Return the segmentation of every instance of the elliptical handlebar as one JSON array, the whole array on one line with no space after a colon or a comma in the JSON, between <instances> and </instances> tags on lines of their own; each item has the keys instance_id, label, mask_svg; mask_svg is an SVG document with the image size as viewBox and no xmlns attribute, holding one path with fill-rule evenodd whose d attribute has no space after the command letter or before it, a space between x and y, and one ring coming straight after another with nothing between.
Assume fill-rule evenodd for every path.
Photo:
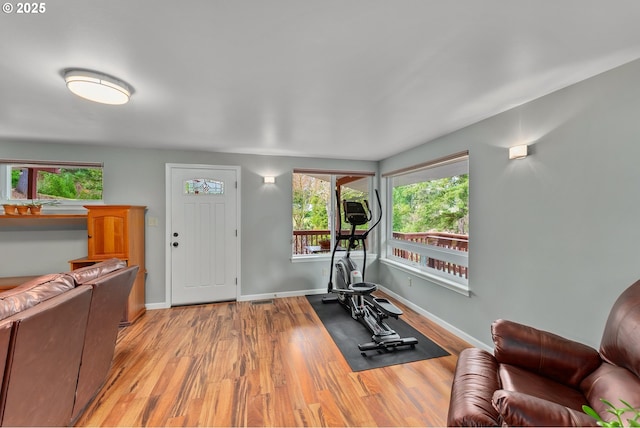
<instances>
[{"instance_id":1,"label":"elliptical handlebar","mask_svg":"<svg viewBox=\"0 0 640 428\"><path fill-rule=\"evenodd\" d=\"M378 190L376 188L375 190L376 197L378 208L378 218L376 222L368 229L365 235L365 236L378 225L381 221L382 217L382 206ZM366 199L365 201L364 201L370 213L371 213L368 202Z\"/></svg>"}]
</instances>

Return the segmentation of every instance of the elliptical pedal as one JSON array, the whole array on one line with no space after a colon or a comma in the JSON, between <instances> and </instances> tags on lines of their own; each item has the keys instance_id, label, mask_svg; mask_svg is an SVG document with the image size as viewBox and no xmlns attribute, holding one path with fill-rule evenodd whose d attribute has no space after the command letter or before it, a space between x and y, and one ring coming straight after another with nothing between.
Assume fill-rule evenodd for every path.
<instances>
[{"instance_id":1,"label":"elliptical pedal","mask_svg":"<svg viewBox=\"0 0 640 428\"><path fill-rule=\"evenodd\" d=\"M396 318L396 319L403 314L403 311L388 300L388 299L373 297L373 302L376 307L387 315Z\"/></svg>"},{"instance_id":2,"label":"elliptical pedal","mask_svg":"<svg viewBox=\"0 0 640 428\"><path fill-rule=\"evenodd\" d=\"M419 342L416 338L412 337L405 337L407 338L402 338L379 342L370 342L363 344L359 344L358 347L361 352L361 355L367 357L366 351L374 350L381 351L394 351L400 347L408 346L412 349L415 349L415 345Z\"/></svg>"}]
</instances>

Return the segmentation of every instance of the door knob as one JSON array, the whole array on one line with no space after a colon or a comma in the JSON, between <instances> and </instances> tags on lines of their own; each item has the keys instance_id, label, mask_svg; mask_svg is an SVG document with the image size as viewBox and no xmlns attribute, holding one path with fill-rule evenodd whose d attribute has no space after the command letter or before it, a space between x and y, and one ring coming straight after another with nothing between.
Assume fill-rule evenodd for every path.
<instances>
[{"instance_id":1,"label":"door knob","mask_svg":"<svg viewBox=\"0 0 640 428\"><path fill-rule=\"evenodd\" d=\"M178 242L174 242L172 243L173 247L178 247L179 245L179 243Z\"/></svg>"}]
</instances>

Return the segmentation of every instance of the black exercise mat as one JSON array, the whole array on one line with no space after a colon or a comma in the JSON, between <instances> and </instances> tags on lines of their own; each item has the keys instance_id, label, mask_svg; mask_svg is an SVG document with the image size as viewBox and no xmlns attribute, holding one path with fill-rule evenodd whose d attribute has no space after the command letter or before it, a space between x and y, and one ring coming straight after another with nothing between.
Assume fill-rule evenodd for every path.
<instances>
[{"instance_id":1,"label":"black exercise mat","mask_svg":"<svg viewBox=\"0 0 640 428\"><path fill-rule=\"evenodd\" d=\"M397 320L392 318L385 320L389 326L393 329L402 337L415 337L418 341L413 350L409 347L402 347L395 350L378 352L374 350L366 352L367 356L363 356L358 348L358 344L371 342L371 333L363 324L353 319L343 306L337 302L331 303L323 303L322 299L326 295L306 295L308 300L354 372L359 371L439 357L450 355L440 347L401 319Z\"/></svg>"}]
</instances>

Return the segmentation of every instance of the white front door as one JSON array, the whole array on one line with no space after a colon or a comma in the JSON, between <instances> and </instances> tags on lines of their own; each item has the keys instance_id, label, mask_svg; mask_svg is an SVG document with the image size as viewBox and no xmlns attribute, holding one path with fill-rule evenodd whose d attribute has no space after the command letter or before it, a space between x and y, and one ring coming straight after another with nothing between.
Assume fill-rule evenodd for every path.
<instances>
[{"instance_id":1,"label":"white front door","mask_svg":"<svg viewBox=\"0 0 640 428\"><path fill-rule=\"evenodd\" d=\"M168 221L170 237L170 265L171 291L170 302L172 306L232 300L237 299L238 263L238 212L237 208L238 196L237 182L238 168L192 165L167 165L170 203L170 217Z\"/></svg>"}]
</instances>

